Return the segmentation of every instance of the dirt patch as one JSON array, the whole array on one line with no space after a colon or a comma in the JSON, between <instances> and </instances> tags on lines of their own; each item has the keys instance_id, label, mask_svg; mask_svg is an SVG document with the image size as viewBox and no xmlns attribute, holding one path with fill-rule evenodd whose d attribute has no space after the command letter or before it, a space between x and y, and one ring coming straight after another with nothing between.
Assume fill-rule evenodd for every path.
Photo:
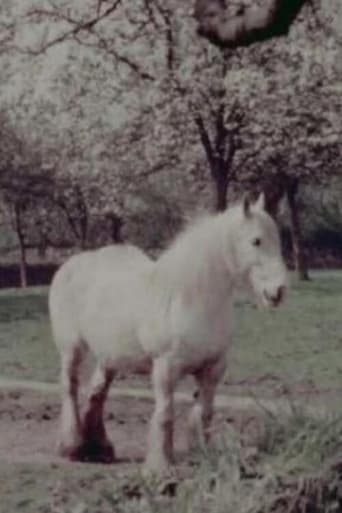
<instances>
[{"instance_id":1,"label":"dirt patch","mask_svg":"<svg viewBox=\"0 0 342 513\"><path fill-rule=\"evenodd\" d=\"M177 464L175 477L161 482L157 488L146 483L139 472L145 454L148 425L154 403L141 397L111 397L107 403L106 424L109 435L115 445L118 461L113 465L69 463L59 458L55 451L60 407L58 394L23 389L3 391L0 396L0 513L24 511L28 513L63 513L69 511L80 513L147 512L184 511L191 492L193 511L215 511L224 499L229 505L235 492L239 502L245 496L248 503L256 501L254 511L290 511L303 513L328 511L326 504L337 506L329 511L341 511L340 472L330 465L319 468L303 466L300 476L294 475L290 449L295 451L295 458L306 453L301 446L304 432L308 444L312 439L312 451L317 453L318 434L322 438L322 424L318 421L316 429L312 418L307 426L310 431L303 431L303 425L283 424L275 425L272 430L267 430L267 413L252 408L222 407L218 408L213 427L215 436L229 435L227 458L220 451L215 464L211 453L201 462L196 454L187 450L184 432L189 402L177 402L175 443ZM290 458L284 471L285 459L279 452L279 446ZM335 435L335 427L332 433L340 441L340 430ZM286 441L285 433L290 439L289 446ZM274 453L274 443L278 447ZM298 442L294 447L292 440Z\"/></svg>"},{"instance_id":2,"label":"dirt patch","mask_svg":"<svg viewBox=\"0 0 342 513\"><path fill-rule=\"evenodd\" d=\"M64 461L56 454L56 448L58 429L58 420L60 408L58 395L42 393L31 391L15 391L1 392L0 401L0 461L12 463L60 463ZM107 431L114 444L119 463L114 465L131 465L136 469L136 462L142 462L145 454L148 425L153 409L153 403L149 400L117 397L108 399L105 417ZM248 434L249 442L262 428L262 423L255 412L238 411L221 407L217 412L213 428L214 433L218 433L228 425L233 426L241 435ZM178 461L187 460L187 450L185 434L185 426L187 414L190 405L184 404L177 404L176 413L176 431L175 438L176 456Z\"/></svg>"}]
</instances>

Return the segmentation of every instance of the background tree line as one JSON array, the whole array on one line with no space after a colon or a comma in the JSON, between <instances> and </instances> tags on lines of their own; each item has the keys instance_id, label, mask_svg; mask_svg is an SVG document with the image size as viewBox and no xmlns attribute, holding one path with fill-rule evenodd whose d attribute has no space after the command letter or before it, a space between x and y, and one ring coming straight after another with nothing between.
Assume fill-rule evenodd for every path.
<instances>
[{"instance_id":1,"label":"background tree line","mask_svg":"<svg viewBox=\"0 0 342 513\"><path fill-rule=\"evenodd\" d=\"M265 0L268 16L262 17L242 0L240 10L232 12L230 2L212 1L188 3L177 0L100 1L90 0L79 2L32 0L23 6L21 2L3 2L0 7L2 77L0 83L1 126L0 131L0 178L2 247L18 246L21 265L21 281L25 286L27 253L32 247L42 257L53 247L57 256L65 249L94 247L127 238L153 251L163 247L188 216L201 209L222 210L244 190L265 191L269 210L284 228L284 239L302 278L308 278L305 245L321 245L332 250L342 243L339 237L341 204L336 192L341 186L341 38L335 18L339 16L339 3L291 2L286 28L268 32L271 24L276 24L284 2ZM249 21L258 19L260 31L245 23L232 31L232 22L240 23L247 14Z\"/></svg>"}]
</instances>

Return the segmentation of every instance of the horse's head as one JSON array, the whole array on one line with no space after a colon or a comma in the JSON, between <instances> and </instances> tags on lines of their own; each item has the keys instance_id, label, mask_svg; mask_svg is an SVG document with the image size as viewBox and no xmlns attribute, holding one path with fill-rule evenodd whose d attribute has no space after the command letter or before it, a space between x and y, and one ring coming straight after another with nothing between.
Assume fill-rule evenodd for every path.
<instances>
[{"instance_id":1,"label":"horse's head","mask_svg":"<svg viewBox=\"0 0 342 513\"><path fill-rule=\"evenodd\" d=\"M232 272L245 283L252 292L253 298L257 304L265 306L278 306L284 299L288 285L286 266L282 257L279 233L275 223L265 210L264 205L264 198L263 193L254 204L246 197L237 212L231 236L231 248L230 255L233 261Z\"/></svg>"}]
</instances>

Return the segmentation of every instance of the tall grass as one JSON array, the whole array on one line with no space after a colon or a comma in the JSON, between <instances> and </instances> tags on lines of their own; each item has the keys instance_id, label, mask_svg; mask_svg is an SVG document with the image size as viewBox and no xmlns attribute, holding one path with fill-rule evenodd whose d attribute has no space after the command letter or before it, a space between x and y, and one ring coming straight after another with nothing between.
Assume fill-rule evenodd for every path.
<instances>
[{"instance_id":1,"label":"tall grass","mask_svg":"<svg viewBox=\"0 0 342 513\"><path fill-rule=\"evenodd\" d=\"M297 414L287 418L277 419L270 417L265 419L265 428L253 451L244 445L237 435L229 429L217 440L214 448L197 454L196 466L182 477L164 483L144 478L139 474L116 485L115 491L102 491L103 502L101 512L136 513L226 513L336 513L342 511L342 418L330 418L312 419L297 411ZM247 462L249 453L253 455L251 461ZM250 469L246 474L246 467L249 463Z\"/></svg>"}]
</instances>

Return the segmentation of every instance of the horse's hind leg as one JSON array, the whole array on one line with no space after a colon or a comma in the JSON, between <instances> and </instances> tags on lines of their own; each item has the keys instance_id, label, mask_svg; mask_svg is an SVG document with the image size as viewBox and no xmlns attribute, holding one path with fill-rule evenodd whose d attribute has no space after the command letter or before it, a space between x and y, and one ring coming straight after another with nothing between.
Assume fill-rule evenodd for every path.
<instances>
[{"instance_id":1,"label":"horse's hind leg","mask_svg":"<svg viewBox=\"0 0 342 513\"><path fill-rule=\"evenodd\" d=\"M110 463L114 461L115 457L114 449L107 436L104 424L103 414L105 401L115 373L113 369L104 367L100 363L96 369L92 379L87 401L82 427L83 441L83 459L94 462Z\"/></svg>"},{"instance_id":2,"label":"horse's hind leg","mask_svg":"<svg viewBox=\"0 0 342 513\"><path fill-rule=\"evenodd\" d=\"M221 379L226 369L226 359L222 358L212 362L205 364L194 376L198 385L198 391L195 405L193 406L189 416L188 433L188 440L190 448L199 442L201 446L205 445L210 441L211 426L214 410L213 406L214 398L217 386Z\"/></svg>"},{"instance_id":3,"label":"horse's hind leg","mask_svg":"<svg viewBox=\"0 0 342 513\"><path fill-rule=\"evenodd\" d=\"M81 343L64 350L61 354L61 381L62 395L61 418L61 428L58 450L61 455L70 459L75 460L79 459L80 448L82 444L82 435L78 400L79 382L79 373L85 350L85 348Z\"/></svg>"}]
</instances>

